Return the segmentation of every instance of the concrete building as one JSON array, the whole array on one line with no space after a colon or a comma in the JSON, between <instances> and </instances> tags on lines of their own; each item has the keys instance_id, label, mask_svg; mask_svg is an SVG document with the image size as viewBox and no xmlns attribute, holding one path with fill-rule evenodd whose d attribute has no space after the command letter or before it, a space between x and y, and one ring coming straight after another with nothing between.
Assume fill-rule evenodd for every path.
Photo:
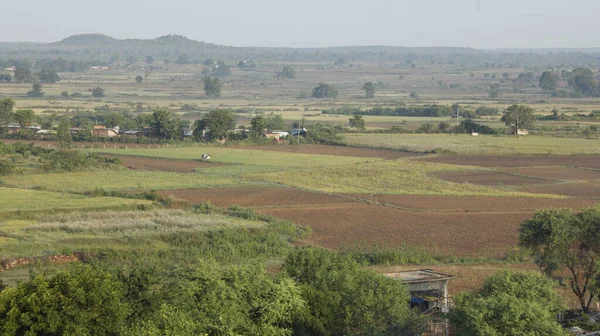
<instances>
[{"instance_id":1,"label":"concrete building","mask_svg":"<svg viewBox=\"0 0 600 336\"><path fill-rule=\"evenodd\" d=\"M402 272L385 274L385 276L401 281L406 284L411 296L410 307L419 307L424 313L448 312L449 308L448 289L448 281L453 278L452 276L435 272L431 270L416 270L414 271L406 271Z\"/></svg>"}]
</instances>

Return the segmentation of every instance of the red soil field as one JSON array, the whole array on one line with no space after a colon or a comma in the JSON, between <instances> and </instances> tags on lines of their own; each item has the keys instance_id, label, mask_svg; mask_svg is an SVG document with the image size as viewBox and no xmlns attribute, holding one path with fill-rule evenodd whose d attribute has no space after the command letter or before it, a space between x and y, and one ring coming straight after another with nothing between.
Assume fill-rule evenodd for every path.
<instances>
[{"instance_id":1,"label":"red soil field","mask_svg":"<svg viewBox=\"0 0 600 336\"><path fill-rule=\"evenodd\" d=\"M595 198L600 198L600 183L596 182L582 182L580 183L566 183L549 185L541 186L532 186L522 187L518 190L523 191L535 193L548 193L568 196L572 197Z\"/></svg>"},{"instance_id":2,"label":"red soil field","mask_svg":"<svg viewBox=\"0 0 600 336\"><path fill-rule=\"evenodd\" d=\"M523 185L538 184L547 184L552 182L549 180L523 176L493 171L446 171L444 172L438 172L427 174L430 176L442 179L442 180L459 183L468 183L487 186Z\"/></svg>"},{"instance_id":3,"label":"red soil field","mask_svg":"<svg viewBox=\"0 0 600 336\"><path fill-rule=\"evenodd\" d=\"M555 199L533 198L495 197L472 197L450 196L423 196L401 195L384 195L375 197L369 194L351 194L350 196L370 200L375 200L381 203L390 204L406 208L425 210L450 211L533 211L545 208L569 208L578 209L599 204L600 200L588 199Z\"/></svg>"},{"instance_id":4,"label":"red soil field","mask_svg":"<svg viewBox=\"0 0 600 336\"><path fill-rule=\"evenodd\" d=\"M600 155L441 155L439 156L423 158L421 160L432 162L445 163L459 165L469 165L485 167L537 167L541 166L566 167L583 167L587 168L600 169Z\"/></svg>"},{"instance_id":5,"label":"red soil field","mask_svg":"<svg viewBox=\"0 0 600 336\"><path fill-rule=\"evenodd\" d=\"M458 255L502 255L508 247L516 245L518 240L518 228L521 223L532 216L533 212L512 211L500 212L420 212L397 209L383 206L359 204L337 204L328 208L262 208L259 212L290 220L296 223L309 226L314 230L310 242L328 248L336 248L355 245L359 243L394 245L404 244L435 249L445 252L452 252Z\"/></svg>"},{"instance_id":6,"label":"red soil field","mask_svg":"<svg viewBox=\"0 0 600 336\"><path fill-rule=\"evenodd\" d=\"M239 147L242 149L250 149L270 151L288 152L293 153L326 155L360 157L368 157L388 159L394 159L423 156L423 154L414 153L390 150L363 148L340 146L314 145L303 145L299 146L295 145L272 145L270 146L249 146Z\"/></svg>"},{"instance_id":7,"label":"red soil field","mask_svg":"<svg viewBox=\"0 0 600 336\"><path fill-rule=\"evenodd\" d=\"M142 170L154 170L172 172L192 172L198 168L207 168L220 166L217 164L213 164L204 162L200 162L188 160L178 160L162 159L138 157L122 156L118 156L123 162L123 166L131 169Z\"/></svg>"},{"instance_id":8,"label":"red soil field","mask_svg":"<svg viewBox=\"0 0 600 336\"><path fill-rule=\"evenodd\" d=\"M355 200L351 198L329 195L321 193L311 192L288 188L221 188L217 189L195 189L165 190L157 191L160 195L165 196L171 195L177 199L183 200L191 204L199 204L208 201L220 207L229 207L233 205L248 207L281 206L296 206L300 207L305 205L314 207L320 205L345 203L354 202Z\"/></svg>"},{"instance_id":9,"label":"red soil field","mask_svg":"<svg viewBox=\"0 0 600 336\"><path fill-rule=\"evenodd\" d=\"M541 168L535 167L518 167L516 168L504 168L498 169L501 171L516 174L526 175L528 176L542 178L564 180L596 180L600 179L600 171L578 168L556 167L545 167Z\"/></svg>"}]
</instances>

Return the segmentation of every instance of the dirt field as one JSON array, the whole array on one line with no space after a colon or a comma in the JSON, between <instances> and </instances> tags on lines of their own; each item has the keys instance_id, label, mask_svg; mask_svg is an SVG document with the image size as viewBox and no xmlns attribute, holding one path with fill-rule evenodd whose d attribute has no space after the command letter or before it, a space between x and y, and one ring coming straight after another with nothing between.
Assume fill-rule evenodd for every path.
<instances>
[{"instance_id":1,"label":"dirt field","mask_svg":"<svg viewBox=\"0 0 600 336\"><path fill-rule=\"evenodd\" d=\"M518 167L516 168L504 168L498 169L501 171L516 174L524 175L541 178L564 180L577 180L581 181L596 180L600 179L600 171L585 169L560 167L562 168L550 167L539 168L535 167Z\"/></svg>"},{"instance_id":2,"label":"dirt field","mask_svg":"<svg viewBox=\"0 0 600 336\"><path fill-rule=\"evenodd\" d=\"M339 146L315 145L304 145L300 146L294 145L273 145L271 146L258 146L240 147L243 149L249 149L286 152L306 154L333 155L339 156L362 157L368 157L388 159L393 159L423 156L423 154L414 153L390 150L363 148Z\"/></svg>"},{"instance_id":3,"label":"dirt field","mask_svg":"<svg viewBox=\"0 0 600 336\"><path fill-rule=\"evenodd\" d=\"M421 160L427 161L460 165L469 165L485 167L538 167L542 166L557 167L580 167L585 168L600 169L600 155L439 155L441 156L422 158Z\"/></svg>"},{"instance_id":4,"label":"dirt field","mask_svg":"<svg viewBox=\"0 0 600 336\"><path fill-rule=\"evenodd\" d=\"M595 198L600 198L600 183L596 182L583 182L579 183L566 183L549 185L541 186L530 186L519 188L520 191L523 191L535 193L549 193L568 196L572 197Z\"/></svg>"},{"instance_id":5,"label":"dirt field","mask_svg":"<svg viewBox=\"0 0 600 336\"><path fill-rule=\"evenodd\" d=\"M417 209L429 211L533 211L544 208L572 208L577 209L597 205L600 201L591 199L555 199L533 198L493 197L471 197L449 196L423 196L401 195L384 195L375 197L369 194L351 194L350 196L395 205L400 207Z\"/></svg>"},{"instance_id":6,"label":"dirt field","mask_svg":"<svg viewBox=\"0 0 600 336\"><path fill-rule=\"evenodd\" d=\"M218 189L194 189L172 190L162 190L157 192L163 196L171 195L176 198L183 200L192 204L199 204L208 201L220 207L229 207L233 205L248 207L291 206L312 206L355 202L350 198L329 195L321 193L303 191L289 188L222 188Z\"/></svg>"},{"instance_id":7,"label":"dirt field","mask_svg":"<svg viewBox=\"0 0 600 336\"><path fill-rule=\"evenodd\" d=\"M177 160L160 159L128 156L118 156L123 162L123 166L131 169L142 170L153 170L173 172L192 172L198 168L207 168L219 166L218 164L213 164L204 162Z\"/></svg>"},{"instance_id":8,"label":"dirt field","mask_svg":"<svg viewBox=\"0 0 600 336\"><path fill-rule=\"evenodd\" d=\"M445 252L452 252L458 255L501 255L507 248L516 244L518 239L518 226L525 220L531 217L533 212L508 211L504 212L420 212L397 209L383 206L358 204L339 204L328 207L310 208L262 208L259 212L283 218L312 227L313 231L311 242L327 248L335 248L354 245L358 243L398 245L402 244L423 246Z\"/></svg>"},{"instance_id":9,"label":"dirt field","mask_svg":"<svg viewBox=\"0 0 600 336\"><path fill-rule=\"evenodd\" d=\"M523 176L493 171L448 171L444 172L439 172L428 174L430 176L442 179L447 181L459 183L468 183L487 186L507 186L520 185L543 184L553 183L551 180Z\"/></svg>"}]
</instances>

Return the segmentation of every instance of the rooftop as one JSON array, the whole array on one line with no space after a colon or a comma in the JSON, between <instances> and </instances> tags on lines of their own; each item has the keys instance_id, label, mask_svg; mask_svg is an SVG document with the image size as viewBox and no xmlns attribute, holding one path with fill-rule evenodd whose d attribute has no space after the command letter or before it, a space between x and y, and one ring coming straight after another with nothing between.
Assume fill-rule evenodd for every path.
<instances>
[{"instance_id":1,"label":"rooftop","mask_svg":"<svg viewBox=\"0 0 600 336\"><path fill-rule=\"evenodd\" d=\"M413 271L407 271L395 273L387 273L383 275L391 278L398 279L405 283L412 283L427 282L448 280L453 278L452 276L445 274L435 272L431 270L417 270Z\"/></svg>"}]
</instances>

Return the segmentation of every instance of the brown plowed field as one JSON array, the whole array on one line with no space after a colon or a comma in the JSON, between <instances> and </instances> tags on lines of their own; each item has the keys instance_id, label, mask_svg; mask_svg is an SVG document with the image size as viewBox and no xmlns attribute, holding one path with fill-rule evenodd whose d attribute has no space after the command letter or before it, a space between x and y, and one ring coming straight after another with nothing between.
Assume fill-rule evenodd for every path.
<instances>
[{"instance_id":1,"label":"brown plowed field","mask_svg":"<svg viewBox=\"0 0 600 336\"><path fill-rule=\"evenodd\" d=\"M535 193L548 193L568 196L572 197L595 198L600 198L600 183L596 182L583 182L579 183L569 183L557 184L541 186L530 186L519 188L520 191L523 191Z\"/></svg>"},{"instance_id":2,"label":"brown plowed field","mask_svg":"<svg viewBox=\"0 0 600 336\"><path fill-rule=\"evenodd\" d=\"M160 195L165 196L171 195L176 198L183 200L191 204L199 204L208 201L220 207L228 207L235 205L250 207L279 206L312 206L354 202L351 198L342 197L313 192L304 191L288 188L221 188L217 189L197 189L165 190L157 191Z\"/></svg>"},{"instance_id":3,"label":"brown plowed field","mask_svg":"<svg viewBox=\"0 0 600 336\"><path fill-rule=\"evenodd\" d=\"M176 160L162 159L138 157L118 156L122 161L124 166L131 169L142 170L153 170L173 172L191 172L198 168L206 168L219 166L218 164L214 164L187 160Z\"/></svg>"},{"instance_id":4,"label":"brown plowed field","mask_svg":"<svg viewBox=\"0 0 600 336\"><path fill-rule=\"evenodd\" d=\"M423 156L423 154L390 150L363 148L340 146L314 145L303 145L299 146L295 145L272 145L270 146L257 146L239 147L243 149L250 149L270 151L288 152L293 153L326 155L360 157L368 157L388 159L397 159L401 158Z\"/></svg>"},{"instance_id":5,"label":"brown plowed field","mask_svg":"<svg viewBox=\"0 0 600 336\"><path fill-rule=\"evenodd\" d=\"M328 248L338 248L344 246L352 246L360 242L364 243L398 245L403 244L423 246L455 253L459 255L501 255L508 247L516 245L518 238L518 228L521 223L532 216L533 212L459 212L420 212L404 210L381 206L353 203L324 209L318 208L262 208L259 212L290 220L297 223L310 226L313 230L311 241L316 244Z\"/></svg>"},{"instance_id":6,"label":"brown plowed field","mask_svg":"<svg viewBox=\"0 0 600 336\"><path fill-rule=\"evenodd\" d=\"M439 155L441 156L423 158L419 160L431 162L445 163L459 165L468 165L486 167L538 167L542 166L559 167L582 167L596 169L600 169L600 155Z\"/></svg>"},{"instance_id":7,"label":"brown plowed field","mask_svg":"<svg viewBox=\"0 0 600 336\"><path fill-rule=\"evenodd\" d=\"M375 200L381 203L386 203L406 208L411 208L425 210L452 211L532 211L545 208L572 208L577 209L597 205L600 201L591 199L555 199L533 198L493 197L472 197L450 196L423 196L401 195L384 195L375 197L369 194L349 194L348 196L369 200Z\"/></svg>"},{"instance_id":8,"label":"brown plowed field","mask_svg":"<svg viewBox=\"0 0 600 336\"><path fill-rule=\"evenodd\" d=\"M487 186L524 185L539 184L548 184L552 181L543 179L529 177L493 171L446 171L444 172L438 172L427 174L430 176L442 179L442 180L459 183L468 183Z\"/></svg>"},{"instance_id":9,"label":"brown plowed field","mask_svg":"<svg viewBox=\"0 0 600 336\"><path fill-rule=\"evenodd\" d=\"M498 169L501 171L516 174L520 174L540 178L564 180L596 180L600 179L600 171L579 168L555 167L546 167L542 168L536 167L519 167L515 168L504 168Z\"/></svg>"}]
</instances>

